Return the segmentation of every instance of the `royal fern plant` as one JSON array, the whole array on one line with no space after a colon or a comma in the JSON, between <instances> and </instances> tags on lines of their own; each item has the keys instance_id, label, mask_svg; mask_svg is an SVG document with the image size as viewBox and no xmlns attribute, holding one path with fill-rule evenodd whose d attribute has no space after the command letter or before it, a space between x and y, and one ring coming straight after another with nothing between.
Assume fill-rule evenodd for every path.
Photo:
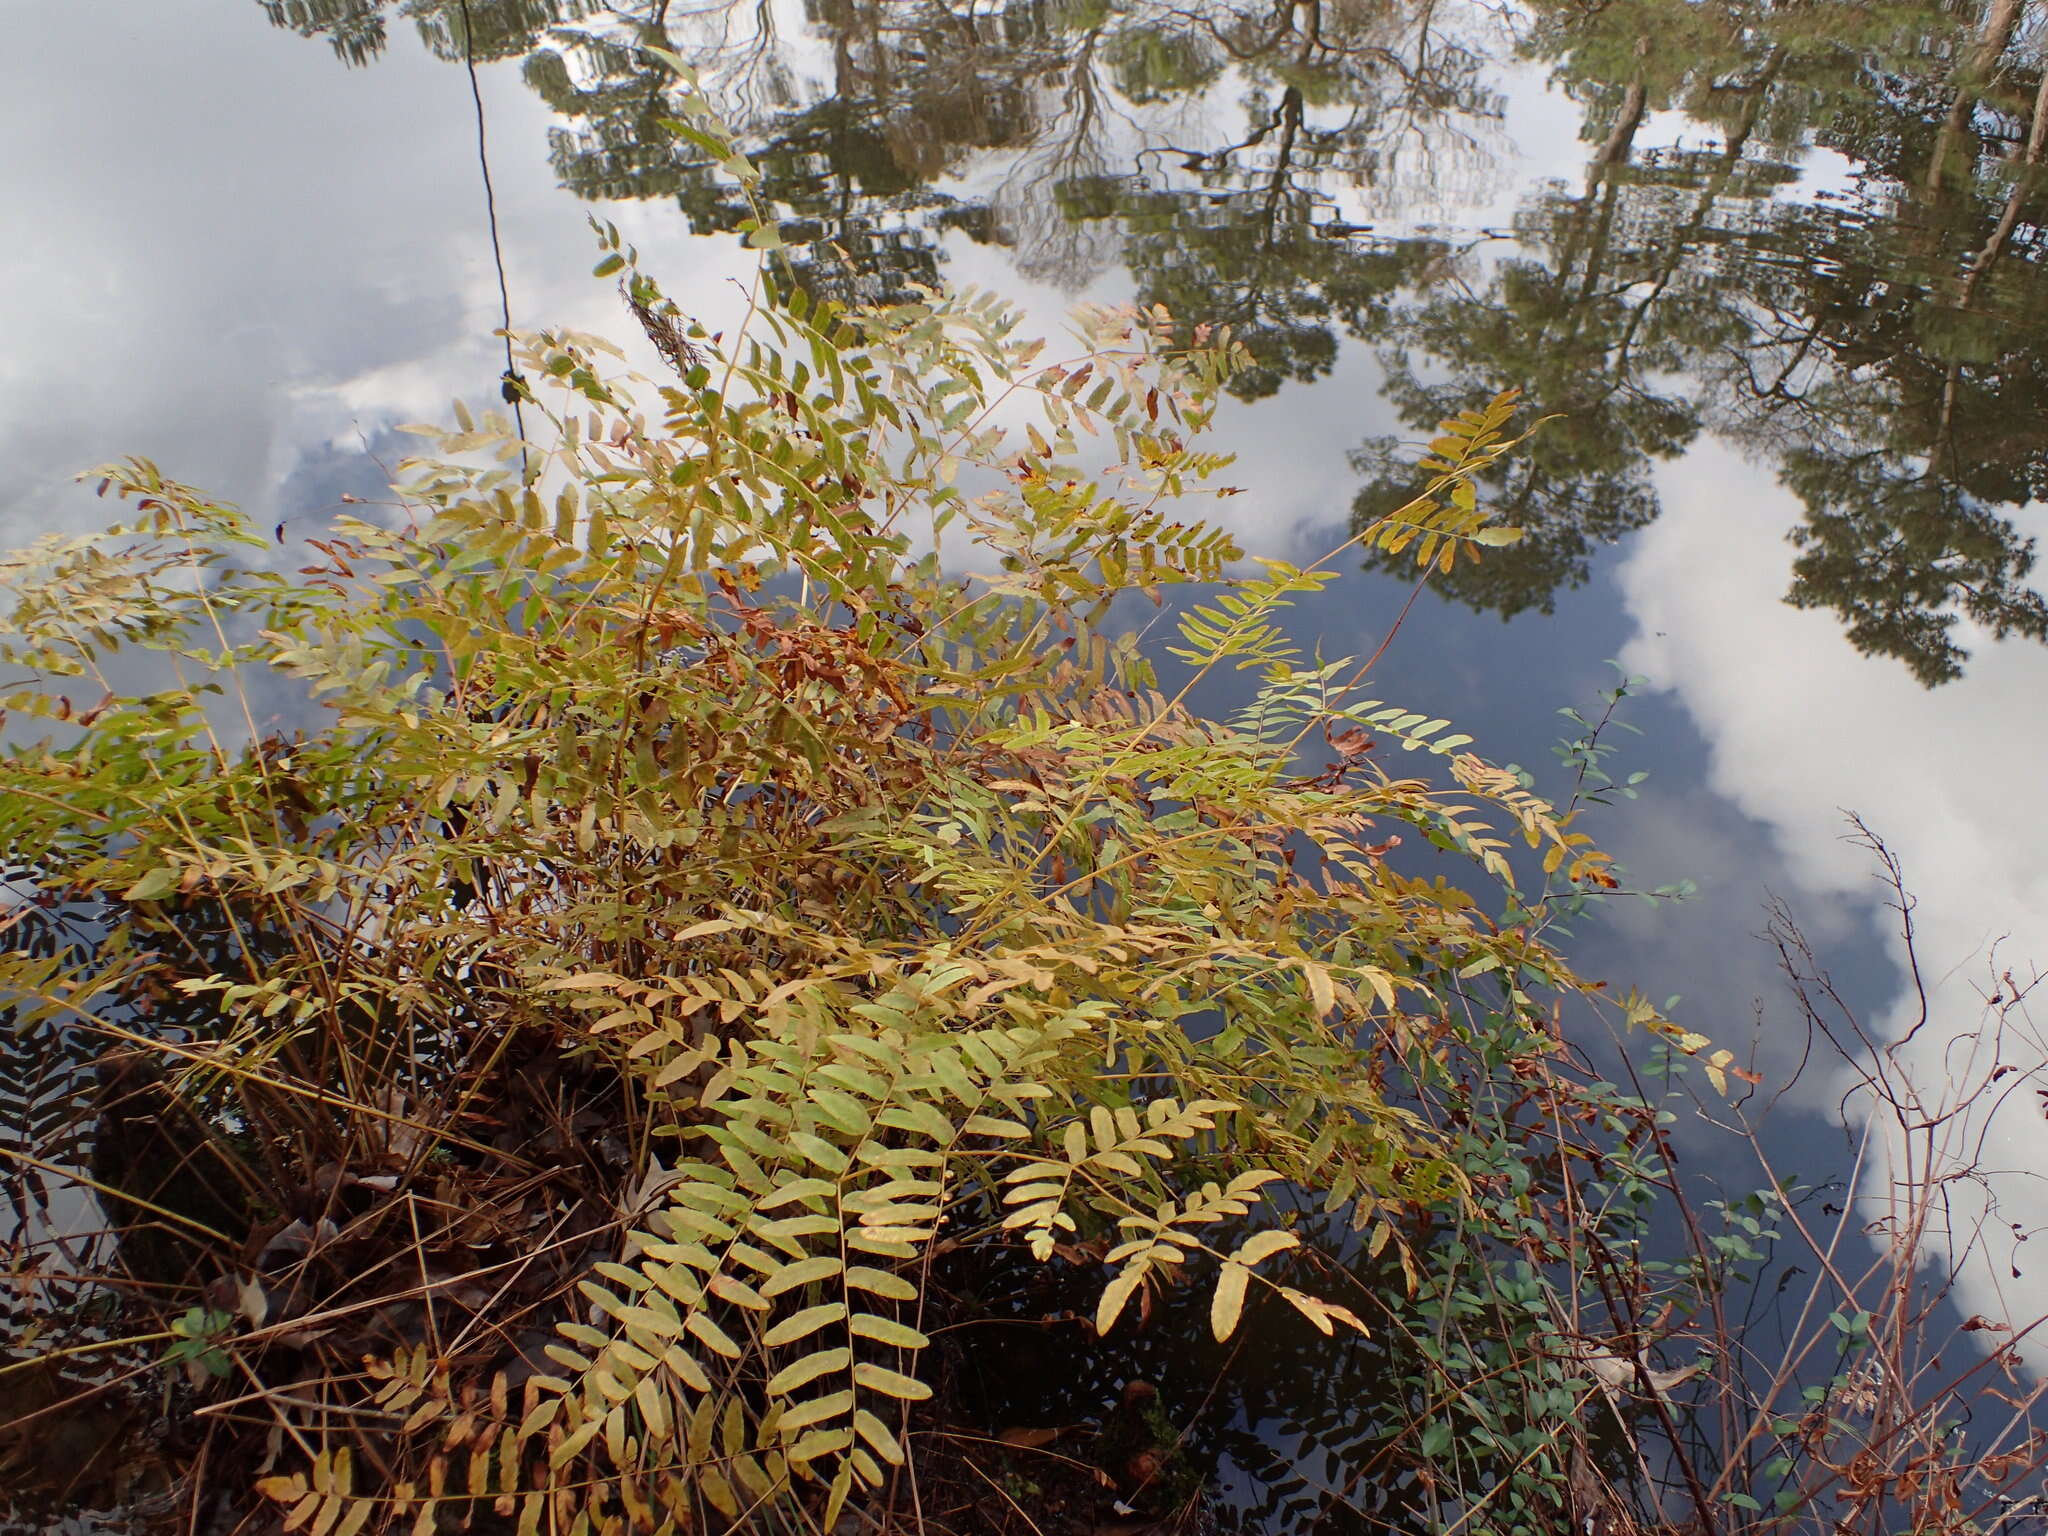
<instances>
[{"instance_id":1,"label":"royal fern plant","mask_svg":"<svg viewBox=\"0 0 2048 1536\"><path fill-rule=\"evenodd\" d=\"M1152 1287L1203 1284L1219 1337L1252 1305L1290 1306L1327 1334L1369 1323L1271 1274L1303 1198L1349 1214L1366 1248L1407 1256L1402 1213L1459 1199L1464 1174L1424 1121L1384 1091L1391 1065L1423 1071L1472 987L1526 1017L1539 1055L1555 997L1581 989L1512 888L1598 886L1606 863L1564 818L1423 711L1364 697L1356 665L1306 659L1284 630L1286 604L1333 575L1243 556L1188 508L1224 487L1225 456L1197 447L1239 355L1223 332L1176 352L1162 311L1089 311L1065 356L1019 337L1017 312L982 293L849 313L784 282L768 221L749 321L721 339L689 323L609 228L601 267L667 335L674 376L636 378L602 341L558 331L516 337L529 433L462 408L405 468L394 500L336 520L311 566L287 573L245 516L137 460L103 472L128 520L95 535L48 540L6 562L7 751L0 763L0 846L68 895L102 900L113 941L85 960L9 954L0 981L29 1013L157 1054L178 1092L291 1102L300 1163L376 1160L378 1200L436 1189L423 1244L520 1197L518 1136L482 1139L473 1101L516 1037L620 1084L602 1220L539 1227L557 1267L519 1371L423 1330L352 1357L256 1314L213 1342L237 1368L219 1392L282 1381L259 1488L298 1530L426 1532L482 1514L526 1534L834 1521L897 1486L929 1395L926 1266L940 1244L993 1239L1099 1264L1104 1331ZM166 1039L109 1002L150 966L169 915L200 900L295 937L251 973L184 979L218 996L220 1030ZM1509 536L1476 508L1473 475L1508 445L1508 402L1446 425L1423 497L1365 536L1441 563ZM1127 604L1182 589L1180 636L1156 665L1134 640ZM345 1001L362 1017L408 1021L404 1047L317 1048ZM1205 719L1190 702L1207 674L1256 668L1258 695L1230 720ZM250 1159L284 1179L293 1159L275 1138ZM721 145L707 109L688 132Z\"/></svg>"}]
</instances>

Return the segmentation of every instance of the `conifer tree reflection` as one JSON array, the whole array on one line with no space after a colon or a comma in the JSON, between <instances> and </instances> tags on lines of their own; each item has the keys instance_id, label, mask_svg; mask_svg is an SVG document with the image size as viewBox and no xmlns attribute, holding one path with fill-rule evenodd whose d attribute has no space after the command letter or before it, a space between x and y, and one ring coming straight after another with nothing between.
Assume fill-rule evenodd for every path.
<instances>
[{"instance_id":1,"label":"conifer tree reflection","mask_svg":"<svg viewBox=\"0 0 2048 1536\"><path fill-rule=\"evenodd\" d=\"M466 0L477 59L523 57L525 79L563 120L551 135L554 166L564 185L588 198L675 198L700 233L730 229L749 212L719 170L673 137L671 78L650 47L688 59L766 177L760 193L783 210L804 283L839 297L889 301L934 278L945 233L1011 246L1024 274L1072 291L1122 256L1146 301L1166 302L1194 319L1235 325L1262 362L1241 387L1252 395L1327 371L1344 329L1440 252L1346 240L1336 194L1351 188L1391 207L1491 173L1483 144L1500 109L1480 51L1428 1L1354 4L1200 0L1195 4L1027 0L961 10L933 0L812 0L807 49L779 32L772 7L684 8L650 0L598 10L583 0ZM352 63L388 45L385 17L409 16L437 56L464 58L463 0L263 0L273 23L326 39Z\"/></svg>"},{"instance_id":2,"label":"conifer tree reflection","mask_svg":"<svg viewBox=\"0 0 2048 1536\"><path fill-rule=\"evenodd\" d=\"M1377 330L1395 293L1427 284L1440 271L1448 246L1436 239L1389 240L1345 217L1347 203L1399 214L1430 197L1447 198L1492 173L1491 141L1501 103L1487 76L1485 55L1461 30L1445 24L1434 5L1296 6L1217 5L1172 13L1173 32L1152 23L1120 34L1118 87L1130 101L1157 100L1232 71L1245 82L1242 127L1229 139L1194 145L1161 133L1132 156L1134 173L1064 184L1059 195L1071 217L1116 223L1141 302L1162 304L1188 324L1228 324L1256 361L1231 384L1241 398L1267 397L1289 381L1314 380L1334 366L1342 334Z\"/></svg>"},{"instance_id":3,"label":"conifer tree reflection","mask_svg":"<svg viewBox=\"0 0 2048 1536\"><path fill-rule=\"evenodd\" d=\"M1767 60L1760 79L1724 88L1735 105L1725 145L1719 152L1638 156L1634 147L1648 110L1669 105L1686 81L1655 77L1665 51L1649 48L1641 19L1622 18L1619 41L1597 36L1619 77L1573 83L1587 106L1586 136L1598 143L1576 196L1554 187L1523 208L1516 221L1517 254L1495 258L1478 288L1465 279L1402 303L1378 333L1391 399L1404 422L1418 430L1484 401L1506 383L1525 388L1535 413L1555 416L1525 451L1493 474L1493 501L1503 519L1528 531L1522 542L1440 578L1442 591L1506 617L1530 608L1550 612L1557 591L1584 581L1593 550L1651 522L1660 510L1651 467L1686 450L1702 429L1700 411L1682 375L1699 352L1737 326L1711 273L1694 262L1698 247L1725 238L1728 210L1764 197L1792 171L1775 157L1746 156L1776 64ZM1353 461L1368 478L1353 508L1362 525L1405 501L1413 475L1397 438L1364 443Z\"/></svg>"},{"instance_id":4,"label":"conifer tree reflection","mask_svg":"<svg viewBox=\"0 0 2048 1536\"><path fill-rule=\"evenodd\" d=\"M2003 0L1962 21L1936 5L1820 15L1798 8L1756 16L1724 6L1632 0L1590 12L1551 10L1530 41L1585 110L1585 137L1596 144L1581 195L1541 194L1517 218L1522 253L1497 260L1476 287L1447 296L1404 296L1377 340L1404 424L1417 433L1507 384L1523 384L1536 411L1561 414L1495 488L1504 516L1531 530L1523 544L1446 584L1459 599L1506 614L1550 606L1558 589L1584 580L1593 551L1659 515L1651 468L1710 427L1773 464L1804 506L1790 602L1837 611L1858 648L1898 659L1930 685L1959 675L1966 654L1953 635L1959 613L1994 634L2048 638L2048 611L2027 583L2033 552L2005 511L2036 497L2048 466L2048 425L2040 406L2048 285L2043 284L2037 90L2007 55L2018 11ZM1672 108L1719 131L1719 147L1685 153L1637 145L1645 114ZM1777 195L1815 147L1834 150L1857 169L1852 191L1815 198ZM1360 520L1388 511L1398 475L1399 444L1379 439L1361 449Z\"/></svg>"},{"instance_id":5,"label":"conifer tree reflection","mask_svg":"<svg viewBox=\"0 0 2048 1536\"><path fill-rule=\"evenodd\" d=\"M1837 612L1855 644L1937 683L1960 673L1959 615L1991 634L2048 637L2048 610L2030 586L2034 550L2012 518L2046 477L2043 116L2019 0L1907 0L1879 7L1739 7L1730 0L1540 0L1519 44L1581 110L1584 178L1528 194L1507 240L1472 231L1390 232L1465 202L1499 167L1498 39L1429 0L1017 0L963 9L933 0L808 0L799 38L774 6L688 6L655 0L263 0L270 17L360 62L386 46L402 17L441 58L522 59L525 79L560 117L550 145L559 179L585 198L672 198L698 232L730 231L751 212L721 170L668 129L678 104L657 48L689 60L763 173L801 284L844 301L892 302L939 278L948 239L1007 245L1025 276L1074 291L1121 261L1138 297L1194 324L1229 324L1256 360L1233 384L1251 398L1329 374L1348 336L1375 348L1405 438L1512 385L1553 422L1500 472L1493 497L1529 537L1444 581L1455 599L1502 614L1544 610L1588 573L1597 552L1659 516L1656 470L1714 431L1774 467L1803 507L1790 602ZM1410 480L1398 438L1362 443L1357 517L1388 511ZM1828 150L1853 178L1818 195L1794 185ZM1688 148L1673 148L1658 113L1689 117Z\"/></svg>"},{"instance_id":6,"label":"conifer tree reflection","mask_svg":"<svg viewBox=\"0 0 2048 1536\"><path fill-rule=\"evenodd\" d=\"M2016 110L2009 98L1973 128L1959 169L1953 101L1922 88L1883 94L1825 126L1819 141L1860 162L1853 195L1818 204L1780 206L1737 274L1755 319L1747 348L1725 347L1707 375L1722 383L1729 431L1772 455L1805 506L1790 601L1839 612L1860 649L1901 659L1929 685L1959 677L1967 654L1954 635L1958 613L1995 635L2048 639L2048 609L2028 582L2034 550L2007 513L2048 490L2048 248L2041 233L2042 82Z\"/></svg>"}]
</instances>

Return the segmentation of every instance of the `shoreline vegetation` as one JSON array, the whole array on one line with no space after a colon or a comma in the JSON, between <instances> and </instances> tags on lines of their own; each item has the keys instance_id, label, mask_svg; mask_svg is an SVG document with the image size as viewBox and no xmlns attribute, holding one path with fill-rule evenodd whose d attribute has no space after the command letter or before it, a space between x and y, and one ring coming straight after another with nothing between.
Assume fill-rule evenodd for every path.
<instances>
[{"instance_id":1,"label":"shoreline vegetation","mask_svg":"<svg viewBox=\"0 0 2048 1536\"><path fill-rule=\"evenodd\" d=\"M605 227L599 277L619 280L672 376L633 380L593 337L511 337L529 440L460 406L387 504L340 520L294 573L242 514L135 461L104 474L125 521L10 558L0 824L14 896L1 972L34 1136L7 1156L15 1229L0 1454L24 1530L118 1507L120 1528L193 1532L1365 1532L1986 1532L2034 1518L2047 1439L2005 1320L1947 1322L1943 1216L1969 1165L1962 1109L1917 1104L1869 1043L1868 1096L1920 1156L1870 1255L1856 1215L1764 1170L1761 1193L1712 1205L1674 1173L1668 1124L1690 1083L1733 1126L1749 1081L1731 1052L1576 974L1551 938L1621 878L1577 824L1605 795L1603 720L1573 749L1574 795L1554 805L1423 708L1365 696L1373 658L1323 659L1287 635L1286 608L1360 552L1440 573L1514 543L1478 495L1488 469L1520 450L1512 395L1447 419L1416 470L1419 493L1309 569L1254 561L1186 509L1226 486L1227 457L1199 448L1244 353L1160 310L1090 311L1068 356L1020 339L1013 310L973 292L849 312L791 282L760 210L741 232L763 255L744 329L706 336ZM1789 919L1776 934L1816 1028L1853 1031ZM758 176L698 96L679 128L749 196ZM1227 669L1256 675L1253 700L1226 720L1196 712L1196 681ZM1122 605L1173 598L1176 639L1141 651ZM1573 1040L1604 1019L1637 1065L1609 1082Z\"/></svg>"}]
</instances>

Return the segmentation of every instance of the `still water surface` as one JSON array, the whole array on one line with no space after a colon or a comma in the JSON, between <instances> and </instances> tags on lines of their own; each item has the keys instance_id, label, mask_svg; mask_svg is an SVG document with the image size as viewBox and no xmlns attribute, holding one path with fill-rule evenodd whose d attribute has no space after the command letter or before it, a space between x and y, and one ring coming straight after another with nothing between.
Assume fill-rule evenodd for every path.
<instances>
[{"instance_id":1,"label":"still water surface","mask_svg":"<svg viewBox=\"0 0 2048 1536\"><path fill-rule=\"evenodd\" d=\"M133 0L111 7L11 4L0 113L17 152L1 163L0 457L7 543L99 516L70 472L133 451L303 534L352 494L374 496L407 443L396 427L496 391L498 305L466 56L476 62L514 325L632 330L593 262L585 213L618 221L671 291L715 327L737 307L739 201L715 167L656 126L673 111L648 41L690 60L765 172L809 283L840 298L885 298L937 280L997 287L1052 330L1073 302L1140 300L1235 329L1258 357L1221 435L1242 456L1227 519L1253 552L1313 559L1405 493L1407 447L1444 415L1512 385L1554 420L1489 489L1528 540L1455 577L1412 613L1375 690L1449 716L1492 756L1548 772L1560 706L1590 706L1612 656L1647 679L1623 766L1652 776L1600 830L1642 886L1692 880L1684 905L1620 903L1581 934L1587 967L1678 1002L1678 1017L1782 1076L1803 1047L1758 932L1768 896L1789 904L1873 1029L1900 1034L1913 1014L1898 941L1842 813L1857 811L1904 859L1940 1038L1974 1021L1991 969L2048 956L2048 615L2033 558L2048 456L2048 95L2038 26L2014 4L1754 7L1702 0L1493 7L1408 0L767 1L723 6L542 0ZM1400 574L1362 569L1302 614L1329 655L1371 652L1407 594ZM2048 1226L2048 1132L2023 1094L1994 1138L2010 1222ZM1814 1079L1791 1100L1799 1156L1824 1163L1837 1086ZM2008 1306L2048 1311L2048 1279L1999 1263Z\"/></svg>"}]
</instances>

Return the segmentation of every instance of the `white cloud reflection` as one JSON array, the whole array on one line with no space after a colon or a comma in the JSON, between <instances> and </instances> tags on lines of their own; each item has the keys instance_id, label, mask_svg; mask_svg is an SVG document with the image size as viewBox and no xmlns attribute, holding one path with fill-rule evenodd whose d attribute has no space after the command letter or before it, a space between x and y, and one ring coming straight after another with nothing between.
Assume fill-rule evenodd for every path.
<instances>
[{"instance_id":1,"label":"white cloud reflection","mask_svg":"<svg viewBox=\"0 0 2048 1536\"><path fill-rule=\"evenodd\" d=\"M1658 474L1665 513L1632 543L1619 577L1630 617L1641 627L1622 660L1682 702L1708 744L1707 787L1770 829L1785 870L1798 884L1794 910L1871 901L1875 861L1846 836L1845 812L1857 813L1898 855L1915 898L1918 960L1930 990L1930 1020L1900 1056L1931 1103L1942 1103L1968 1075L1968 1056L1950 1044L1981 1026L1994 955L2023 981L2035 960L2048 961L2048 799L2042 788L2048 741L2048 648L1968 637L1972 658L1965 683L1926 691L1893 661L1856 654L1832 614L1786 606L1793 550L1784 537L1797 505L1768 471L1710 443ZM1982 1135L2000 1220L2032 1233L2048 1226L2048 1128L2030 1084L2013 1078L1995 1113L1976 1116L1958 1134ZM2036 1274L2008 1230L1995 1230L1963 1283L1967 1308L2024 1322L2048 1311L2048 1271ZM1903 988L1869 1024L1884 1041L1904 1041L1919 1015L1919 999L1905 981L1903 940L1891 939ZM2039 1036L2006 1038L2003 1059L2028 1074L2045 1061ZM1804 1089L1814 1108L1833 1110L1846 1081L1839 1076ZM1954 1186L1959 1231L1983 1209L1972 1184ZM1867 1201L1879 1200L1887 1173L1873 1167L1862 1189Z\"/></svg>"},{"instance_id":2,"label":"white cloud reflection","mask_svg":"<svg viewBox=\"0 0 2048 1536\"><path fill-rule=\"evenodd\" d=\"M155 0L108 16L88 6L17 8L0 68L0 127L20 153L0 173L12 219L0 261L0 461L10 466L0 532L10 542L97 517L69 475L129 452L158 459L167 472L265 513L301 455L372 436L395 421L445 419L450 398L490 399L503 363L491 334L499 315L466 76L402 37L374 67L346 72L324 47L267 26L251 4L223 23L219 0ZM612 288L587 276L597 253L580 206L559 191L546 161L547 112L510 65L481 72L515 325L580 327L635 341ZM693 241L671 208L634 205L607 211L709 319L737 306L722 278L752 266L729 242Z\"/></svg>"}]
</instances>

